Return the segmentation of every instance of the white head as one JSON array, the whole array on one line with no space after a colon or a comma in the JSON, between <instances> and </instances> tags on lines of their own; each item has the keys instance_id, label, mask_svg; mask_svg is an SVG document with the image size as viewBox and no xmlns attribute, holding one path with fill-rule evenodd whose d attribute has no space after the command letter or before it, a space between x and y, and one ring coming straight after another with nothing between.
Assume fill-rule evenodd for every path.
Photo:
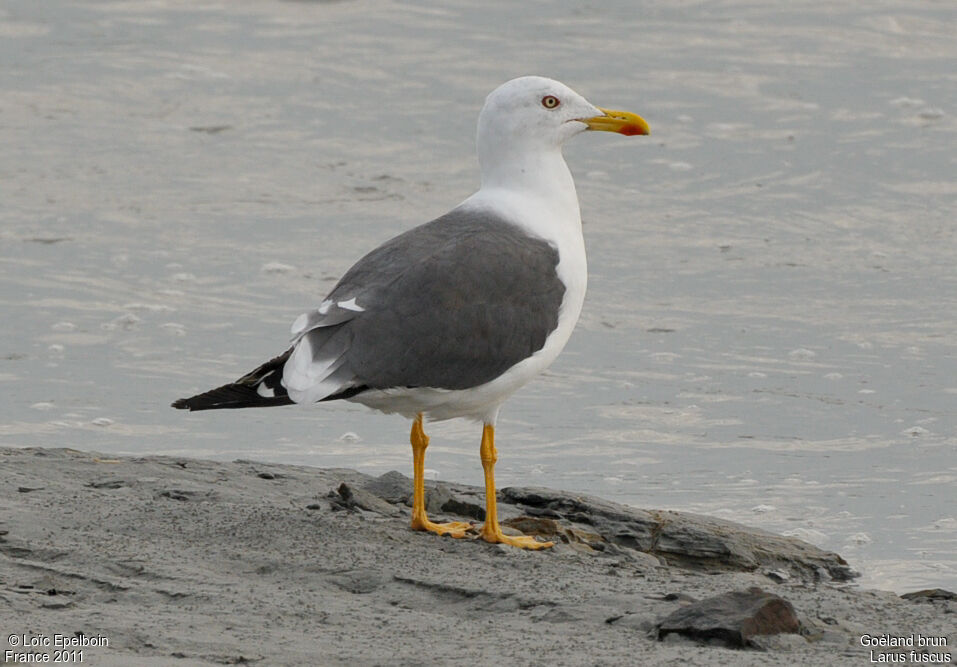
<instances>
[{"instance_id":1,"label":"white head","mask_svg":"<svg viewBox=\"0 0 957 667\"><path fill-rule=\"evenodd\" d=\"M508 81L489 94L479 117L478 128L479 145L500 141L538 144L543 148L559 148L565 140L587 129L587 125L578 120L602 115L601 111L580 95L560 82L537 76L527 76Z\"/></svg>"},{"instance_id":2,"label":"white head","mask_svg":"<svg viewBox=\"0 0 957 667\"><path fill-rule=\"evenodd\" d=\"M478 120L477 149L484 182L494 173L508 166L535 169L539 161L560 159L562 145L566 140L586 130L614 131L624 134L648 134L648 127L644 120L634 114L599 108L561 82L538 76L525 76L508 81L489 94Z\"/></svg>"}]
</instances>

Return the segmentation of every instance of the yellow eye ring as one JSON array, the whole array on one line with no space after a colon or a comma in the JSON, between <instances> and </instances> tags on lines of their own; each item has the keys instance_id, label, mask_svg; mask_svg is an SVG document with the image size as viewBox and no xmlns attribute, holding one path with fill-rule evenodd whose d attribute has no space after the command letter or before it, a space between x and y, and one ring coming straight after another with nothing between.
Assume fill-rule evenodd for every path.
<instances>
[{"instance_id":1,"label":"yellow eye ring","mask_svg":"<svg viewBox=\"0 0 957 667\"><path fill-rule=\"evenodd\" d=\"M560 105L560 100L556 97L552 95L548 95L542 98L541 102L544 107L548 109L554 109Z\"/></svg>"}]
</instances>

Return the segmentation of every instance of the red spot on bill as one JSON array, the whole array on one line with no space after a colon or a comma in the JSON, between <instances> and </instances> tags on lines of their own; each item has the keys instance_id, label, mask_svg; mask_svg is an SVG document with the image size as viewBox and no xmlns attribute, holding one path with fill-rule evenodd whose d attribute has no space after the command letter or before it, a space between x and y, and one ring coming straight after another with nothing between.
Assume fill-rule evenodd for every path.
<instances>
[{"instance_id":1,"label":"red spot on bill","mask_svg":"<svg viewBox=\"0 0 957 667\"><path fill-rule=\"evenodd\" d=\"M618 133L628 136L647 135L648 133L646 128L638 124L629 123L621 126Z\"/></svg>"}]
</instances>

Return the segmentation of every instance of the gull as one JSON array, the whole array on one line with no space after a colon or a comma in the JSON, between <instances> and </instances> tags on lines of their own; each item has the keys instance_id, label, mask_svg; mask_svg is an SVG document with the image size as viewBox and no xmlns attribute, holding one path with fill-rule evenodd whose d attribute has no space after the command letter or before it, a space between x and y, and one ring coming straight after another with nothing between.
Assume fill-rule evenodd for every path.
<instances>
[{"instance_id":1,"label":"gull","mask_svg":"<svg viewBox=\"0 0 957 667\"><path fill-rule=\"evenodd\" d=\"M563 83L547 78L527 75L504 83L488 96L478 118L477 147L482 187L448 213L388 240L355 262L316 309L300 315L292 325L292 347L234 382L171 404L176 408L195 410L276 406L346 400L412 419L413 483L412 529L463 538L476 528L465 522L433 523L425 511L424 460L429 441L423 422L467 417L483 424L480 453L485 479L486 519L478 533L484 541L540 550L554 545L527 535L504 535L498 520L494 474L496 460L495 424L501 406L512 394L551 365L566 344L580 315L586 291L587 268L578 197L561 149L567 140L586 131L605 131L628 135L648 135L648 124L635 113L598 108Z\"/></svg>"}]
</instances>

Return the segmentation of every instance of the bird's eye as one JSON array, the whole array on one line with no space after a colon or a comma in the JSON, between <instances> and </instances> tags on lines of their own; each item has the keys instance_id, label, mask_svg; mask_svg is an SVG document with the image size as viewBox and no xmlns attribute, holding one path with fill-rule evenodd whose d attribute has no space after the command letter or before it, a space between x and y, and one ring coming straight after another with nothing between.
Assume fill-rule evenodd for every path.
<instances>
[{"instance_id":1,"label":"bird's eye","mask_svg":"<svg viewBox=\"0 0 957 667\"><path fill-rule=\"evenodd\" d=\"M542 104L545 108L550 109L554 109L560 105L560 101L556 96L548 95L542 98Z\"/></svg>"}]
</instances>

